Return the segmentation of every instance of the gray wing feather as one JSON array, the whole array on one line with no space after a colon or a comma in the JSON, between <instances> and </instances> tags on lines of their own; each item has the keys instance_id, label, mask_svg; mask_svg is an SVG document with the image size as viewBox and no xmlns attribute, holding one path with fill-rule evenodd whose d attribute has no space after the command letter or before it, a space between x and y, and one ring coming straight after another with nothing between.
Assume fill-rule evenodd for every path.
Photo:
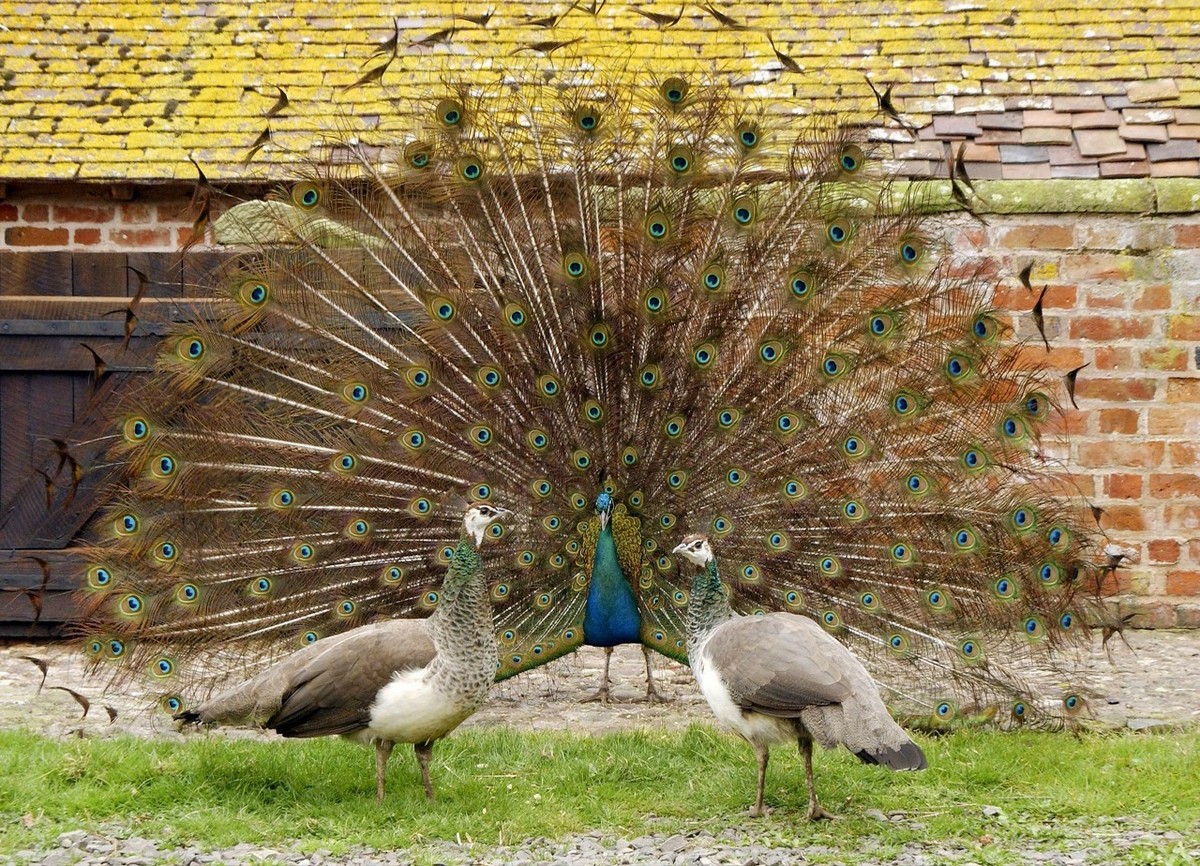
<instances>
[{"instance_id":1,"label":"gray wing feather","mask_svg":"<svg viewBox=\"0 0 1200 866\"><path fill-rule=\"evenodd\" d=\"M399 671L423 667L434 658L435 649L422 620L398 620L365 628L312 657L289 677L278 709L265 725L289 737L311 737L349 733L366 726L376 694Z\"/></svg>"},{"instance_id":2,"label":"gray wing feather","mask_svg":"<svg viewBox=\"0 0 1200 866\"><path fill-rule=\"evenodd\" d=\"M862 667L840 644L811 620L804 617L781 613L761 617L753 616L735 618L720 626L709 640L705 648L725 684L742 708L780 717L797 717L804 709L841 703L854 693L855 667Z\"/></svg>"}]
</instances>

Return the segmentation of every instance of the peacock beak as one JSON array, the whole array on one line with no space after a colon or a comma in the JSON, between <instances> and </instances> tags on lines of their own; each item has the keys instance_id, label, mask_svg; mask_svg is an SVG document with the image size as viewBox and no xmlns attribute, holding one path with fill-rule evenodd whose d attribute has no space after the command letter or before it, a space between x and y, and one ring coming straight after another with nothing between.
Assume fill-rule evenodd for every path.
<instances>
[{"instance_id":1,"label":"peacock beak","mask_svg":"<svg viewBox=\"0 0 1200 866\"><path fill-rule=\"evenodd\" d=\"M672 554L678 554L684 551L686 547L686 543L681 543L672 550Z\"/></svg>"}]
</instances>

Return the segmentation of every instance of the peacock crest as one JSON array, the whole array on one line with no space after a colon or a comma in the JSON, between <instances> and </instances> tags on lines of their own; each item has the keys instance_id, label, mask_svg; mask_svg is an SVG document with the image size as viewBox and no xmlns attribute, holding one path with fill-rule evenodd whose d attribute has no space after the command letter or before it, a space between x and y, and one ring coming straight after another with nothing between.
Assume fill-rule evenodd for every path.
<instances>
[{"instance_id":1,"label":"peacock crest","mask_svg":"<svg viewBox=\"0 0 1200 866\"><path fill-rule=\"evenodd\" d=\"M127 482L88 557L86 650L120 676L147 670L174 713L208 676L192 659L222 646L270 655L382 618L430 611L462 517L450 497L503 502L517 514L516 532L494 523L481 554L496 609L501 677L515 674L579 647L599 572L624 578L634 610L622 633L665 655L685 660L687 589L671 551L688 532L715 539L736 608L804 612L853 646L896 697L918 698L937 720L1002 706L1018 722L1046 706L1027 680L1065 647L1087 645L1090 534L1068 479L1040 443L1056 430L1055 383L1028 362L987 300L994 277L954 254L916 187L894 180L859 130L819 118L782 126L720 85L671 75L634 83L592 72L563 83L477 90L452 86L420 108L411 133L373 146L351 141L293 186L235 208L223 219L254 243L220 275L212 305L167 338L153 378L121 408L111 453L127 466ZM1067 690L1054 698L1070 711L1081 697Z\"/></svg>"}]
</instances>

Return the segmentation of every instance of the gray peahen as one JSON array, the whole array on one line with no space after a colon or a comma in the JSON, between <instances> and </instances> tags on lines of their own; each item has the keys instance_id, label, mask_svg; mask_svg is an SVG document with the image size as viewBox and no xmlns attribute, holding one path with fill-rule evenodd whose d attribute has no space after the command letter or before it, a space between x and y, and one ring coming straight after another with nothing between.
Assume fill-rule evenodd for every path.
<instances>
[{"instance_id":1,"label":"gray peahen","mask_svg":"<svg viewBox=\"0 0 1200 866\"><path fill-rule=\"evenodd\" d=\"M869 673L850 651L808 617L779 612L761 616L738 616L732 611L708 538L692 535L672 551L700 568L691 584L688 612L688 657L698 685L717 718L754 746L758 765L757 792L751 816L761 816L770 746L796 741L804 758L808 795L807 817L811 820L834 817L821 807L816 796L812 766L812 746L814 739L827 749L843 745L866 763L880 764L895 770L917 770L926 768L925 754L891 718Z\"/></svg>"},{"instance_id":2,"label":"gray peahen","mask_svg":"<svg viewBox=\"0 0 1200 866\"><path fill-rule=\"evenodd\" d=\"M428 613L458 516L441 503L452 494L510 504L520 528L481 551L496 610L502 679L589 645L634 643L685 662L688 592L673 585L672 541L687 529L719 539L735 609L804 612L853 648L895 701L941 725L956 717L1055 722L1084 705L1063 650L1087 647L1094 543L1079 496L1041 441L1056 430L1055 384L988 306L990 272L955 256L920 192L889 175L859 131L822 119L781 122L719 83L698 84L673 75L610 76L581 67L548 84L453 86L384 124L376 140L345 140L290 188L230 210L218 225L250 246L213 284L214 304L169 336L152 380L122 406L111 459L126 463L128 482L90 555L84 592L88 652L117 678L146 670L172 713L222 671L188 663L200 653L245 664L384 618ZM1034 674L1064 665L1048 690Z\"/></svg>"},{"instance_id":3,"label":"gray peahen","mask_svg":"<svg viewBox=\"0 0 1200 866\"><path fill-rule=\"evenodd\" d=\"M288 737L343 736L375 746L377 795L383 801L386 766L395 743L413 743L427 798L435 798L428 767L435 741L447 735L484 703L493 680L497 661L489 593L477 550L485 534L506 511L482 502L468 507L463 515L463 534L446 570L437 608L428 619L400 619L359 627L303 648L245 682L175 716L180 721L204 724L258 724Z\"/></svg>"}]
</instances>

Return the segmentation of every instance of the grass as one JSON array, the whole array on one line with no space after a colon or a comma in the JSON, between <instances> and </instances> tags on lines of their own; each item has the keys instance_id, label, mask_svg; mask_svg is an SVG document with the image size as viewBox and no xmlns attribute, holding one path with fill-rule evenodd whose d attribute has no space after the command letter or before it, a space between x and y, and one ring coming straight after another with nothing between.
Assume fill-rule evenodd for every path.
<instances>
[{"instance_id":1,"label":"grass","mask_svg":"<svg viewBox=\"0 0 1200 866\"><path fill-rule=\"evenodd\" d=\"M1085 736L962 732L923 741L931 767L923 773L893 773L860 764L845 751L817 755L817 785L824 804L845 820L808 826L801 820L806 801L802 765L795 750L777 749L768 774L768 802L777 808L771 817L751 822L743 816L753 794L754 762L748 745L702 725L680 733L646 731L597 737L494 729L458 732L435 749L433 774L439 800L426 805L411 751L397 749L390 768L388 801L381 805L374 800L373 753L340 740L273 742L196 737L180 742L131 739L55 740L26 732L0 731L0 855L52 843L59 833L80 828L154 837L170 845L228 846L241 842L339 852L351 847L394 849L437 839L514 844L531 837L554 837L597 829L615 837L749 826L758 841L779 845L821 845L852 860L866 847L878 858L909 842L935 839L982 847L978 862L991 863L979 840L995 849L1032 840L1052 845L1057 833L1078 839L1128 826L1195 834L1200 820L1200 734ZM867 809L904 812L905 822L880 822L863 814ZM1000 807L1000 817L985 817L984 805ZM1130 826L1111 823L1115 818L1132 818Z\"/></svg>"}]
</instances>

